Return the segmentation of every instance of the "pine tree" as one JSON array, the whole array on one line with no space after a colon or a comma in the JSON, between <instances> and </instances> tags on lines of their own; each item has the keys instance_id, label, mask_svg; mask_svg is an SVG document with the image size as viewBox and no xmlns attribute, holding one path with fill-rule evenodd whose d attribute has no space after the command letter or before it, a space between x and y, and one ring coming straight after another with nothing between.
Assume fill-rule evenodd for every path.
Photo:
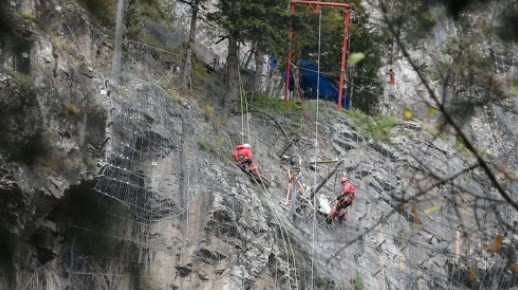
<instances>
[{"instance_id":1,"label":"pine tree","mask_svg":"<svg viewBox=\"0 0 518 290\"><path fill-rule=\"evenodd\" d=\"M206 0L178 0L182 3L189 5L191 9L191 19L190 26L189 35L186 52L186 56L184 61L184 65L182 75L182 83L188 87L191 87L192 83L191 79L191 75L192 59L193 51L192 51L195 40L198 18L199 20L199 15L200 9L203 9L206 2Z\"/></svg>"},{"instance_id":2,"label":"pine tree","mask_svg":"<svg viewBox=\"0 0 518 290\"><path fill-rule=\"evenodd\" d=\"M208 14L208 18L220 28L224 31L223 38L228 40L228 47L226 77L226 92L222 102L226 108L234 108L239 91L239 48L240 44L248 40L255 40L258 44L258 49L265 49L268 39L274 39L280 36L276 25L282 24L282 17L279 17L286 8L287 2L283 1L275 0L253 1L255 0L219 0L216 5L217 11ZM278 14L279 16L278 21L273 21Z\"/></svg>"}]
</instances>

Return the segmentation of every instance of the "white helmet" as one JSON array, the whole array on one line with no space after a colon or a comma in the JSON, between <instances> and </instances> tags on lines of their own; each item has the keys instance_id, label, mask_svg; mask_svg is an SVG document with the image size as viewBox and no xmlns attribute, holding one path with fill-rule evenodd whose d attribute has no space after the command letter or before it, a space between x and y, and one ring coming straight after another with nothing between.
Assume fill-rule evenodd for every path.
<instances>
[{"instance_id":1,"label":"white helmet","mask_svg":"<svg viewBox=\"0 0 518 290\"><path fill-rule=\"evenodd\" d=\"M244 145L243 143L243 147L247 148L251 148L251 146L247 143L245 143Z\"/></svg>"}]
</instances>

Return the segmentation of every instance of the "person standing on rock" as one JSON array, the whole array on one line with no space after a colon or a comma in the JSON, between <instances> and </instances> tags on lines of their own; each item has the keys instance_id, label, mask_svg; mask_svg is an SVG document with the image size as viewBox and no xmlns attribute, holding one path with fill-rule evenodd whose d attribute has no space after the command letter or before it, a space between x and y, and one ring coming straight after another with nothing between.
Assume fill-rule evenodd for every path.
<instances>
[{"instance_id":1,"label":"person standing on rock","mask_svg":"<svg viewBox=\"0 0 518 290\"><path fill-rule=\"evenodd\" d=\"M249 144L237 144L237 145L232 155L234 161L239 165L244 166L245 170L252 173L256 174L257 172L257 168L255 164L254 164L252 160L251 147Z\"/></svg>"},{"instance_id":2,"label":"person standing on rock","mask_svg":"<svg viewBox=\"0 0 518 290\"><path fill-rule=\"evenodd\" d=\"M346 220L346 214L345 209L351 205L352 205L355 195L355 189L354 185L350 182L348 178L344 176L341 179L342 189L340 193L337 197L336 204L334 208L332 208L328 219L328 223L332 222L337 218L342 220Z\"/></svg>"}]
</instances>

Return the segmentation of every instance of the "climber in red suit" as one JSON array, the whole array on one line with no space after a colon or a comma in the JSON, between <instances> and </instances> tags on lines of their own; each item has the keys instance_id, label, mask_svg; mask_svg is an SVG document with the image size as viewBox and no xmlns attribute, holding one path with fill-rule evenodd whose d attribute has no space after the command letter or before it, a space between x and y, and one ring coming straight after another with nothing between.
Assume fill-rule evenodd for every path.
<instances>
[{"instance_id":1,"label":"climber in red suit","mask_svg":"<svg viewBox=\"0 0 518 290\"><path fill-rule=\"evenodd\" d=\"M393 86L395 85L395 74L393 70L391 69L389 70L390 80L390 85Z\"/></svg>"},{"instance_id":2,"label":"climber in red suit","mask_svg":"<svg viewBox=\"0 0 518 290\"><path fill-rule=\"evenodd\" d=\"M246 166L245 167L245 168L248 172L257 173L257 168L255 164L253 163L252 159L251 148L249 144L238 144L235 149L232 155L234 162L235 160L238 164Z\"/></svg>"},{"instance_id":3,"label":"climber in red suit","mask_svg":"<svg viewBox=\"0 0 518 290\"><path fill-rule=\"evenodd\" d=\"M346 216L345 212L341 213L340 212L352 204L355 196L355 188L353 184L349 182L348 178L344 176L341 178L342 190L338 196L335 207L331 209L329 218L329 222L335 221L335 218L340 217L345 220Z\"/></svg>"}]
</instances>

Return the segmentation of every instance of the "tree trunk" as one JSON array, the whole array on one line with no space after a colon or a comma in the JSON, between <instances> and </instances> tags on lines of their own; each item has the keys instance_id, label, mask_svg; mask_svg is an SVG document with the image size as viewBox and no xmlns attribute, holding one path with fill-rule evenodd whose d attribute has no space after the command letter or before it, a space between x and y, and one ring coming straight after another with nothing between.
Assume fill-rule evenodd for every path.
<instances>
[{"instance_id":1,"label":"tree trunk","mask_svg":"<svg viewBox=\"0 0 518 290\"><path fill-rule=\"evenodd\" d=\"M122 46L123 32L124 0L119 0L117 1L116 24L115 37L114 46L114 50L112 62L112 73L117 75L121 73L122 63Z\"/></svg>"},{"instance_id":2,"label":"tree trunk","mask_svg":"<svg viewBox=\"0 0 518 290\"><path fill-rule=\"evenodd\" d=\"M192 84L191 80L192 54L193 54L192 49L194 45L196 32L196 27L199 9L199 5L198 1L195 1L192 7L192 12L191 19L189 36L188 43L184 65L182 79L182 83L191 89Z\"/></svg>"},{"instance_id":3,"label":"tree trunk","mask_svg":"<svg viewBox=\"0 0 518 290\"><path fill-rule=\"evenodd\" d=\"M255 52L256 69L255 76L254 92L257 93L261 93L265 91L264 88L264 84L266 81L265 77L263 73L265 63L264 58L264 53L259 49L258 48Z\"/></svg>"},{"instance_id":4,"label":"tree trunk","mask_svg":"<svg viewBox=\"0 0 518 290\"><path fill-rule=\"evenodd\" d=\"M237 38L234 33L230 33L228 39L228 48L226 76L226 92L223 101L223 106L228 109L234 109L236 105L236 102L239 91L239 78L238 74L239 72L238 51L238 47Z\"/></svg>"}]
</instances>

